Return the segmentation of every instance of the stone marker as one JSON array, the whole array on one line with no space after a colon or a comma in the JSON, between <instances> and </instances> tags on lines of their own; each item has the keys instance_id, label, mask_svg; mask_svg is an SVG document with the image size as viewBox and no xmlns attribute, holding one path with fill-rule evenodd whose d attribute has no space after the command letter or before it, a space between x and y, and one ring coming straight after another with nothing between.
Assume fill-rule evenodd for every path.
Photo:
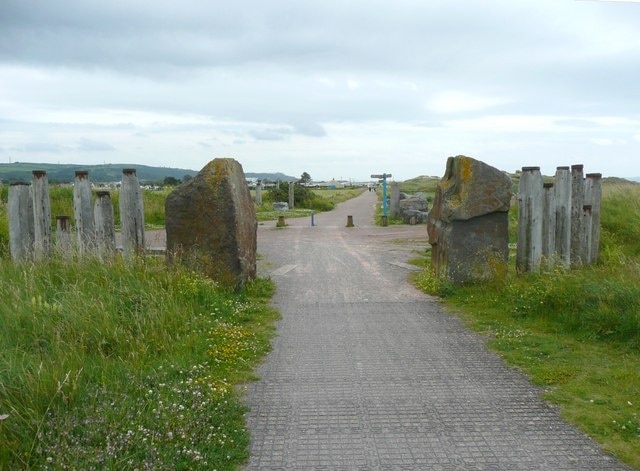
<instances>
[{"instance_id":1,"label":"stone marker","mask_svg":"<svg viewBox=\"0 0 640 471\"><path fill-rule=\"evenodd\" d=\"M180 261L201 272L224 285L239 288L247 281L254 278L256 273L257 223L255 210L242 167L236 160L228 158L216 158L205 166L194 179L177 187L167 198L165 206L166 211L167 261Z\"/></svg>"},{"instance_id":2,"label":"stone marker","mask_svg":"<svg viewBox=\"0 0 640 471\"><path fill-rule=\"evenodd\" d=\"M393 218L397 218L400 214L400 200L401 198L400 193L399 182L392 182L391 185L390 211L390 216Z\"/></svg>"},{"instance_id":3,"label":"stone marker","mask_svg":"<svg viewBox=\"0 0 640 471\"><path fill-rule=\"evenodd\" d=\"M429 242L432 246L432 266L438 276L457 284L461 283L486 280L506 273L508 256L508 215L512 194L512 182L505 173L480 161L464 156L448 158L445 175L438 184L434 203L428 218L428 230Z\"/></svg>"}]
</instances>

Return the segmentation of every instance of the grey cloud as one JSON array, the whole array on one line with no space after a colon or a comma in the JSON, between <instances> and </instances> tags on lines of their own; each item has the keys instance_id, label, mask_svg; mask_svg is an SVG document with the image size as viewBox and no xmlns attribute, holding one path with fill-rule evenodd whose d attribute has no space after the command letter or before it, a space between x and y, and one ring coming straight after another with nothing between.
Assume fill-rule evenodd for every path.
<instances>
[{"instance_id":1,"label":"grey cloud","mask_svg":"<svg viewBox=\"0 0 640 471\"><path fill-rule=\"evenodd\" d=\"M30 153L58 153L63 151L64 147L58 144L50 142L43 141L41 142L32 142L28 143L21 147L16 148L15 150Z\"/></svg>"},{"instance_id":2,"label":"grey cloud","mask_svg":"<svg viewBox=\"0 0 640 471\"><path fill-rule=\"evenodd\" d=\"M599 126L592 121L584 119L562 119L554 121L555 124L563 126L569 126L583 128L596 128Z\"/></svg>"},{"instance_id":3,"label":"grey cloud","mask_svg":"<svg viewBox=\"0 0 640 471\"><path fill-rule=\"evenodd\" d=\"M632 69L640 60L640 50L623 58L628 67L612 58L602 58L600 71L578 60L585 48L568 24L574 17L557 13L603 12L610 21L633 26L640 17L640 7L627 8L625 17L613 8L581 2L560 3L556 1L517 2L496 0L489 3L468 1L380 2L331 0L293 3L283 0L211 3L188 0L174 2L69 0L30 2L6 0L0 3L0 60L10 64L38 64L87 69L90 75L95 69L109 69L125 75L135 74L160 82L169 75L178 83L189 83L206 73L208 84L194 100L184 89L179 96L164 94L162 99L171 109L198 110L205 114L214 108L221 116L274 122L291 122L291 112L309 109L309 121L322 120L426 119L421 103L409 92L364 90L324 93L307 89L314 74L346 78L350 75L411 78L428 91L477 88L480 94L513 94L522 98L516 105L565 111L574 98L562 99L568 94L599 97L601 102L619 102L620 88L637 89L637 73ZM159 91L139 86L129 93L115 89L105 97L114 104L163 107L164 103L157 103ZM279 103L277 107L251 105L268 96ZM295 132L320 137L323 131L301 127ZM66 94L64 100L79 100Z\"/></svg>"},{"instance_id":4,"label":"grey cloud","mask_svg":"<svg viewBox=\"0 0 640 471\"><path fill-rule=\"evenodd\" d=\"M294 128L295 132L306 136L315 137L325 137L327 134L326 129L321 125L312 121L307 123L300 123L295 125Z\"/></svg>"},{"instance_id":5,"label":"grey cloud","mask_svg":"<svg viewBox=\"0 0 640 471\"><path fill-rule=\"evenodd\" d=\"M113 146L105 142L98 141L90 139L85 138L81 138L77 147L77 149L81 151L94 152L99 152L110 151L117 150Z\"/></svg>"},{"instance_id":6,"label":"grey cloud","mask_svg":"<svg viewBox=\"0 0 640 471\"><path fill-rule=\"evenodd\" d=\"M327 134L325 128L319 124L314 122L306 122L302 123L299 123L290 127L286 126L258 129L252 129L247 132L252 137L257 140L271 141L284 140L289 138L295 134L312 137L325 137Z\"/></svg>"},{"instance_id":7,"label":"grey cloud","mask_svg":"<svg viewBox=\"0 0 640 471\"><path fill-rule=\"evenodd\" d=\"M287 128L273 128L269 129L263 129L251 130L247 133L256 140L270 141L274 141L283 140L291 136L291 130Z\"/></svg>"},{"instance_id":8,"label":"grey cloud","mask_svg":"<svg viewBox=\"0 0 640 471\"><path fill-rule=\"evenodd\" d=\"M546 23L545 5L495 1L490 3L433 1L420 3L354 1L348 3L338 0L293 3L283 0L212 3L189 0L173 3L80 0L40 1L37 6L20 0L4 0L0 6L0 22L4 37L0 44L0 57L8 62L71 65L77 67L101 67L139 74L154 74L173 70L257 64L303 70L311 66L337 70L357 67L372 70L398 69L447 76L446 71L469 74L467 58L476 58L475 69L480 72L490 67L504 67L506 60L534 61L538 52L546 55L550 44L560 49L567 39L563 31Z\"/></svg>"}]
</instances>

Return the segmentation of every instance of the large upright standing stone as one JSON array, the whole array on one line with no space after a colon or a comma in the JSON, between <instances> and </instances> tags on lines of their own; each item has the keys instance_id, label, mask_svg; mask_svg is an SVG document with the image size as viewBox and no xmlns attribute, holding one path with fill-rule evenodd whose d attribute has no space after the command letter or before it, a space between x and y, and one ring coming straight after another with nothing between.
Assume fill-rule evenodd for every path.
<instances>
[{"instance_id":1,"label":"large upright standing stone","mask_svg":"<svg viewBox=\"0 0 640 471\"><path fill-rule=\"evenodd\" d=\"M390 214L392 218L397 218L400 214L400 189L399 182L392 182L391 185L390 209Z\"/></svg>"},{"instance_id":2,"label":"large upright standing stone","mask_svg":"<svg viewBox=\"0 0 640 471\"><path fill-rule=\"evenodd\" d=\"M180 261L212 278L224 285L238 288L256 275L257 222L255 210L242 167L236 160L228 158L217 158L205 166L198 175L188 182L177 187L167 198L165 207L166 211L167 255L169 261Z\"/></svg>"},{"instance_id":3,"label":"large upright standing stone","mask_svg":"<svg viewBox=\"0 0 640 471\"><path fill-rule=\"evenodd\" d=\"M432 246L432 266L438 276L455 283L461 283L486 280L506 273L508 257L508 215L512 194L512 182L505 173L480 161L464 156L448 158L445 175L438 184L434 205L429 214L428 225L429 242Z\"/></svg>"}]
</instances>

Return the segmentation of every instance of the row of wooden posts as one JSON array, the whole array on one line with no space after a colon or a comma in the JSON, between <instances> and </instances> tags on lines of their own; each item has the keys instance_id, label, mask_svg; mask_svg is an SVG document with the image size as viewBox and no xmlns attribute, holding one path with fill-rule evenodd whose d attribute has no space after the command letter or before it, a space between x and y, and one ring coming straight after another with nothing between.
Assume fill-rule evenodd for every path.
<instances>
[{"instance_id":1,"label":"row of wooden posts","mask_svg":"<svg viewBox=\"0 0 640 471\"><path fill-rule=\"evenodd\" d=\"M14 261L42 260L56 253L64 256L72 254L97 256L103 258L111 256L116 250L116 244L114 210L109 191L98 191L95 204L92 200L91 184L87 171L76 171L73 189L73 200L76 237L72 237L70 215L56 215L56 231L52 234L52 220L48 178L45 171L35 170L31 182L12 183L9 188L8 201L8 210L11 254ZM144 217L142 193L135 169L123 169L119 198L120 220L123 252L127 257L144 251Z\"/></svg>"},{"instance_id":2,"label":"row of wooden posts","mask_svg":"<svg viewBox=\"0 0 640 471\"><path fill-rule=\"evenodd\" d=\"M599 254L600 232L600 213L602 194L601 173L583 174L583 165L557 167L553 183L544 183L539 167L523 167L519 183L518 198L518 229L516 267L519 272L534 272L544 268L549 269L559 265L565 268L584 266L596 261Z\"/></svg>"}]
</instances>

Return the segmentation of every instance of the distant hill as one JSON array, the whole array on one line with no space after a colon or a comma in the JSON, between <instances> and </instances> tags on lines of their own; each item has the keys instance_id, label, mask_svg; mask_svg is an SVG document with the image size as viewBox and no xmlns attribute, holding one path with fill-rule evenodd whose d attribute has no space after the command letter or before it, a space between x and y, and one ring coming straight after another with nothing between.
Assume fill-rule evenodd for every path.
<instances>
[{"instance_id":1,"label":"distant hill","mask_svg":"<svg viewBox=\"0 0 640 471\"><path fill-rule=\"evenodd\" d=\"M436 176L427 176L423 175L401 182L400 185L401 191L408 193L415 193L419 192L428 193L435 193L437 185L441 178Z\"/></svg>"},{"instance_id":2,"label":"distant hill","mask_svg":"<svg viewBox=\"0 0 640 471\"><path fill-rule=\"evenodd\" d=\"M409 193L423 192L426 193L435 193L437 185L441 178L434 176L419 176L400 183L401 192L402 191ZM640 179L627 179L616 177L605 177L601 180L604 185L619 184L626 184L635 185L640 184ZM513 174L508 174L512 181L514 194L518 192L518 184L520 176L520 172ZM543 176L543 180L546 182L553 182L553 176Z\"/></svg>"},{"instance_id":3,"label":"distant hill","mask_svg":"<svg viewBox=\"0 0 640 471\"><path fill-rule=\"evenodd\" d=\"M250 173L245 172L245 178L254 178L266 181L276 182L277 181L296 181L300 178L289 176L279 172L275 173Z\"/></svg>"},{"instance_id":4,"label":"distant hill","mask_svg":"<svg viewBox=\"0 0 640 471\"><path fill-rule=\"evenodd\" d=\"M163 167L158 167L135 164L112 164L90 165L63 164L29 163L14 162L9 164L0 162L0 178L2 182L31 181L33 170L46 170L49 181L53 183L73 182L77 170L88 170L91 181L97 183L116 182L121 180L122 170L126 168L135 168L138 178L143 182L161 182L167 177L172 177L181 180L187 175L192 177L198 174L197 170ZM246 178L255 178L267 181L294 181L298 178L278 172L276 173L245 173Z\"/></svg>"},{"instance_id":5,"label":"distant hill","mask_svg":"<svg viewBox=\"0 0 640 471\"><path fill-rule=\"evenodd\" d=\"M89 178L94 182L115 182L121 180L122 170L126 168L135 168L138 178L143 182L154 182L163 181L167 176L182 180L185 175L194 176L199 172L193 170L164 167L156 167L134 164L112 164L92 165L25 163L16 162L8 164L0 163L0 178L3 182L26 181L31 181L33 170L43 170L47 172L47 176L50 182L55 183L73 182L76 170L85 170L89 172Z\"/></svg>"}]
</instances>

